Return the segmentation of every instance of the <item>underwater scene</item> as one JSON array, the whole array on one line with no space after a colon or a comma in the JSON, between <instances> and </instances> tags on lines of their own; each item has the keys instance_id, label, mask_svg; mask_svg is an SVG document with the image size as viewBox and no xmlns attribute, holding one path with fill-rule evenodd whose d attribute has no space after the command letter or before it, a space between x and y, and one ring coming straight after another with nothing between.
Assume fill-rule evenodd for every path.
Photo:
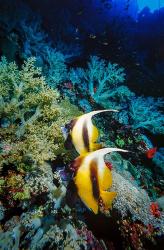
<instances>
[{"instance_id":1,"label":"underwater scene","mask_svg":"<svg viewBox=\"0 0 164 250\"><path fill-rule=\"evenodd\" d=\"M23 0L0 0L0 250L157 250L164 249L164 99L164 0Z\"/></svg>"}]
</instances>

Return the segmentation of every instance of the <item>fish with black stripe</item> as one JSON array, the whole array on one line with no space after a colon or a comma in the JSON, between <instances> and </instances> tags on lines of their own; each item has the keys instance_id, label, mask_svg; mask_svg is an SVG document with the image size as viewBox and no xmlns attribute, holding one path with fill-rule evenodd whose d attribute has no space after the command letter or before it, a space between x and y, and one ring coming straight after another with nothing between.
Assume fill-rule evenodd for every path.
<instances>
[{"instance_id":1,"label":"fish with black stripe","mask_svg":"<svg viewBox=\"0 0 164 250\"><path fill-rule=\"evenodd\" d=\"M112 111L114 112L118 112L117 110L113 110L108 109L110 110L101 110L93 111L89 113L82 115L71 121L72 122L68 125L69 134L66 140L66 148L70 148L71 146L71 144L73 144L77 152L81 155L85 154L85 153L94 151L101 148L101 145L97 143L96 142L98 138L99 134L97 127L93 125L92 121L92 117L97 114L104 112L108 112Z\"/></svg>"},{"instance_id":2,"label":"fish with black stripe","mask_svg":"<svg viewBox=\"0 0 164 250\"><path fill-rule=\"evenodd\" d=\"M104 156L109 153L117 151L118 152L128 152L127 150L123 150L118 148L104 148L93 152L87 153L76 158L71 165L73 167L74 165L76 170L74 178L74 182L76 186L78 194L84 204L96 214L98 213L99 209L99 201L102 200L105 209L110 209L113 200L116 196L116 192L110 192L109 189L112 184L112 174L110 170L105 163Z\"/></svg>"}]
</instances>

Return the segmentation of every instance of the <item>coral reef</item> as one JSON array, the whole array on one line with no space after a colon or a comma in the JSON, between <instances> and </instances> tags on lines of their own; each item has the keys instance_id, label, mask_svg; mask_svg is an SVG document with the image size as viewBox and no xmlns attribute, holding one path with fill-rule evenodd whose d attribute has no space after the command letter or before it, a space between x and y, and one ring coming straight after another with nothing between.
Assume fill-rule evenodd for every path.
<instances>
[{"instance_id":1,"label":"coral reef","mask_svg":"<svg viewBox=\"0 0 164 250\"><path fill-rule=\"evenodd\" d=\"M141 222L146 225L151 224L154 228L158 228L158 232L159 234L163 234L164 230L164 214L161 213L160 218L156 218L150 211L151 201L145 190L139 188L135 186L130 182L123 177L118 173L113 170L112 173L113 176L113 180L112 189L116 191L117 192L117 196L114 202L113 207L117 209L121 214L123 218L127 216L129 212L132 216L132 218L135 222L137 220Z\"/></svg>"},{"instance_id":2,"label":"coral reef","mask_svg":"<svg viewBox=\"0 0 164 250\"><path fill-rule=\"evenodd\" d=\"M131 222L131 220L129 219L125 219L121 221L120 225L120 229L122 237L124 238L126 243L124 244L136 250L140 250L145 249L144 247L144 243L145 239L148 241L152 242L154 247L155 247L155 244L154 237L156 234L156 230L154 230L153 226L149 225L145 226L141 223L135 222Z\"/></svg>"},{"instance_id":3,"label":"coral reef","mask_svg":"<svg viewBox=\"0 0 164 250\"><path fill-rule=\"evenodd\" d=\"M2 207L10 209L18 207L29 207L30 201L35 200L35 196L46 194L50 188L48 180L42 177L41 169L46 169L45 161L54 160L58 157L63 157L63 164L72 158L73 154L66 153L64 146L64 140L61 129L61 126L71 120L74 116L78 116L82 113L66 99L61 99L58 92L49 88L46 84L40 68L35 67L35 58L30 58L25 62L20 70L15 63L10 63L3 57L0 63L0 86L1 92L0 100L1 104L0 111L0 136L1 140L0 145L1 149L0 154L0 168L1 172L0 181L0 190ZM58 206L60 205L62 194L66 190L58 188L59 195ZM3 218L3 209L0 210ZM50 169L46 170L50 173Z\"/></svg>"},{"instance_id":4,"label":"coral reef","mask_svg":"<svg viewBox=\"0 0 164 250\"><path fill-rule=\"evenodd\" d=\"M135 97L130 100L129 105L129 109L122 112L121 113L119 117L120 122L122 122L125 124L129 124L135 129L139 128L143 128L149 130L153 133L158 133L162 134L164 133L163 120L163 116L161 111L163 104L163 99L159 97L156 101L153 97L143 98L145 97Z\"/></svg>"},{"instance_id":5,"label":"coral reef","mask_svg":"<svg viewBox=\"0 0 164 250\"><path fill-rule=\"evenodd\" d=\"M20 24L20 28L21 36L24 37L24 40L22 48L22 58L28 60L26 59L33 56L37 59L37 63L41 66L43 66L44 54L46 50L46 47L51 44L50 43L48 37L48 35L42 30L41 21L38 16L38 20L30 20L30 18L22 20Z\"/></svg>"},{"instance_id":6,"label":"coral reef","mask_svg":"<svg viewBox=\"0 0 164 250\"><path fill-rule=\"evenodd\" d=\"M75 88L79 88L82 94L84 90L88 92L91 98L97 103L107 108L117 107L116 102L121 99L122 101L126 102L126 98L127 99L134 94L130 92L130 90L125 86L118 86L125 81L125 76L124 69L120 67L116 64L108 63L104 60L96 56L91 56L86 69L79 68L70 70L69 77Z\"/></svg>"},{"instance_id":7,"label":"coral reef","mask_svg":"<svg viewBox=\"0 0 164 250\"><path fill-rule=\"evenodd\" d=\"M80 1L60 1L54 4L51 0L41 4L49 4L47 17L45 8L42 15L44 22L34 10L39 1L28 1L33 7L33 12L24 1L0 1L0 55L7 56L1 58L0 65L0 249L4 250L31 249L84 249L88 250L93 249L99 250L114 249L116 241L120 241L120 248L138 250L154 248L164 233L164 226L163 167L164 153L161 143L161 137L164 132L162 108L163 98L148 97L153 91L160 96L161 94L157 87L162 81L163 72L162 67L163 63L162 52L163 48L156 37L160 33L163 26L157 24L158 14L163 21L162 10L152 13L145 9L139 14L137 22L128 17L128 23L125 19L129 12L116 16L124 6L118 4L115 9L111 8L109 1ZM104 114L103 119L96 118L94 122L99 124L101 137L99 141L105 147L119 147L130 151L125 155L114 153L106 156L105 163L112 172L112 190L118 192L110 211L101 207L97 217L90 213L77 196L77 191L72 185L73 173L71 169L71 162L77 156L75 151L65 149L61 127L83 113L78 108L86 112L106 108L114 108L119 110L118 114L110 115ZM88 228L93 228L87 221L87 216L92 216L93 220L100 219L92 232L96 232L105 216L106 222L116 237L110 238L105 226L100 235L95 233L96 238ZM155 29L155 34L152 38L152 28L154 24L159 27ZM146 26L145 19L151 24ZM90 56L89 61L86 65L86 59ZM150 39L152 44L147 45ZM92 11L92 15L87 14Z\"/></svg>"},{"instance_id":8,"label":"coral reef","mask_svg":"<svg viewBox=\"0 0 164 250\"><path fill-rule=\"evenodd\" d=\"M65 58L63 54L55 49L51 49L53 48L47 46L45 51L44 56L46 60L47 64L43 70L44 74L46 77L47 82L52 88L56 88L58 84L59 84L66 80L67 76L67 68L65 62Z\"/></svg>"},{"instance_id":9,"label":"coral reef","mask_svg":"<svg viewBox=\"0 0 164 250\"><path fill-rule=\"evenodd\" d=\"M55 217L49 216L46 217L33 219L31 218L32 214L26 212L26 215L22 214L19 224L13 228L8 228L8 231L0 234L0 246L2 250L7 249L18 249L23 248L28 246L28 249L44 249L46 246L49 249L90 249L91 246L97 249L103 249L100 244L95 238L91 232L87 230L86 225L82 222L74 223L67 219L55 220ZM71 219L71 216L68 217Z\"/></svg>"},{"instance_id":10,"label":"coral reef","mask_svg":"<svg viewBox=\"0 0 164 250\"><path fill-rule=\"evenodd\" d=\"M64 100L60 100L59 94L55 91L50 89L45 83L44 79L41 75L41 69L35 67L34 65L35 59L33 58L27 60L21 70L19 70L15 63L8 63L6 59L2 58L0 65L0 78L1 106L0 110L1 124L0 132L1 136L1 144L0 165L14 164L19 169L29 168L32 165L40 164L46 160L54 159L58 154L62 154L62 150L64 153L64 141L60 127L72 118L72 112L75 116L78 110L70 104L67 106L68 101ZM71 107L73 108L71 113Z\"/></svg>"},{"instance_id":11,"label":"coral reef","mask_svg":"<svg viewBox=\"0 0 164 250\"><path fill-rule=\"evenodd\" d=\"M93 247L100 247L97 249L101 249L100 243L95 238L82 221L77 220L70 208L66 205L65 200L66 187L63 184L57 171L53 173L50 165L45 163L42 167L26 175L25 180L29 188L29 191L31 195L31 199L22 201L21 207L25 211L19 216L11 217L3 226L0 235L0 249L20 249L28 246L28 249L44 249L45 246L51 249L57 248L58 249L90 249L91 243ZM3 213L4 209L1 209L1 214ZM54 182L58 183L56 187Z\"/></svg>"}]
</instances>

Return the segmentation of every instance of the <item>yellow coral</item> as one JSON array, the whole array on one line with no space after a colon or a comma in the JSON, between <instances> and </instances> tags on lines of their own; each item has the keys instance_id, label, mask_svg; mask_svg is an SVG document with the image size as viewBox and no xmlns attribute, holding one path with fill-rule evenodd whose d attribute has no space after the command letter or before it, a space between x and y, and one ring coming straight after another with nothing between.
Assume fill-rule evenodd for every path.
<instances>
[{"instance_id":1,"label":"yellow coral","mask_svg":"<svg viewBox=\"0 0 164 250\"><path fill-rule=\"evenodd\" d=\"M50 88L46 85L44 77L41 74L41 69L35 67L35 59L33 58L28 59L23 65L21 70L19 70L15 63L8 63L4 57L0 63L0 88L2 92L0 95L1 108L0 109L0 117L2 121L0 132L0 136L4 146L2 148L0 155L0 165L1 169L5 165L11 164L20 171L25 171L31 167L42 164L46 160L51 160L55 159L57 155L61 154L61 155L65 154L64 143L64 139L61 130L61 126L80 114L79 110L67 100L59 100L60 96L58 92ZM6 145L9 145L10 150L6 150Z\"/></svg>"}]
</instances>

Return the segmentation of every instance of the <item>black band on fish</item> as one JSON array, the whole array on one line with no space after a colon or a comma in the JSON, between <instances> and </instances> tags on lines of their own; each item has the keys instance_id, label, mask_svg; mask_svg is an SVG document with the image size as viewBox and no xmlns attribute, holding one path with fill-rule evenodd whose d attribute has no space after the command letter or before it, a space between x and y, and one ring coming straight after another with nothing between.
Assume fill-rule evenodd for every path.
<instances>
[{"instance_id":1,"label":"black band on fish","mask_svg":"<svg viewBox=\"0 0 164 250\"><path fill-rule=\"evenodd\" d=\"M71 122L66 125L69 130L72 130L75 125L77 121L77 119L74 119L70 121Z\"/></svg>"},{"instance_id":2,"label":"black band on fish","mask_svg":"<svg viewBox=\"0 0 164 250\"><path fill-rule=\"evenodd\" d=\"M87 125L88 124L84 123L82 131L82 135L84 143L84 145L87 151L89 152L90 151L89 144L89 137L88 132Z\"/></svg>"},{"instance_id":3,"label":"black band on fish","mask_svg":"<svg viewBox=\"0 0 164 250\"><path fill-rule=\"evenodd\" d=\"M69 167L75 174L81 165L83 161L84 157L82 156L80 156L73 161L72 162Z\"/></svg>"},{"instance_id":4,"label":"black band on fish","mask_svg":"<svg viewBox=\"0 0 164 250\"><path fill-rule=\"evenodd\" d=\"M74 119L72 120L68 123L66 124L64 128L65 128L67 135L65 139L64 147L69 150L74 148L73 141L72 143L72 138L70 133L73 128L75 125L77 121L77 119ZM65 129L62 129L63 134L64 134L63 130Z\"/></svg>"},{"instance_id":5,"label":"black band on fish","mask_svg":"<svg viewBox=\"0 0 164 250\"><path fill-rule=\"evenodd\" d=\"M99 187L98 178L98 172L97 163L94 159L90 164L90 177L92 185L92 187L93 197L97 200L99 199L100 195Z\"/></svg>"},{"instance_id":6,"label":"black band on fish","mask_svg":"<svg viewBox=\"0 0 164 250\"><path fill-rule=\"evenodd\" d=\"M67 138L64 143L64 147L69 150L74 148L74 146L72 142L72 139L70 134L68 134Z\"/></svg>"}]
</instances>

